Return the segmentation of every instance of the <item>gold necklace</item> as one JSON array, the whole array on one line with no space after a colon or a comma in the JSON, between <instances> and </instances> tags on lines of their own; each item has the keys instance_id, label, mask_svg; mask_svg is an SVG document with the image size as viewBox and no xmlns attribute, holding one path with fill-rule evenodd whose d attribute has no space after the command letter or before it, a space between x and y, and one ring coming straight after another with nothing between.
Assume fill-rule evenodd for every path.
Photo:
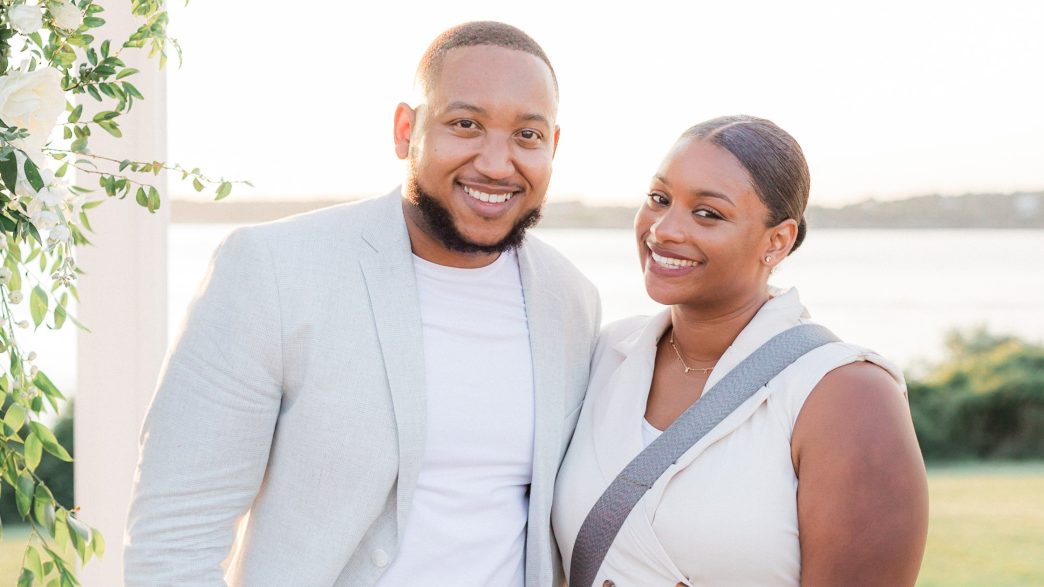
<instances>
[{"instance_id":1,"label":"gold necklace","mask_svg":"<svg viewBox=\"0 0 1044 587\"><path fill-rule=\"evenodd\" d=\"M691 371L705 374L711 372L716 364L706 368L691 368L687 366L673 339L673 328L669 339L669 343L676 355L679 361L685 370L685 374L687 374Z\"/></svg>"}]
</instances>

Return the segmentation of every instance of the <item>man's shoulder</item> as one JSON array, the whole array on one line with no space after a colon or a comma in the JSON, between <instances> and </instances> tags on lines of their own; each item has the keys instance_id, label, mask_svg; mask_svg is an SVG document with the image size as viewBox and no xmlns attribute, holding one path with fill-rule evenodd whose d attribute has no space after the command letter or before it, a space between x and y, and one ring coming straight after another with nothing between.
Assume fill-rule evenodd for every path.
<instances>
[{"instance_id":1,"label":"man's shoulder","mask_svg":"<svg viewBox=\"0 0 1044 587\"><path fill-rule=\"evenodd\" d=\"M252 225L244 229L260 237L284 237L300 235L314 238L332 233L343 236L347 234L359 233L366 227L371 226L376 222L388 221L390 200L395 195L389 194L384 196L351 201L314 210L263 223Z\"/></svg>"},{"instance_id":2,"label":"man's shoulder","mask_svg":"<svg viewBox=\"0 0 1044 587\"><path fill-rule=\"evenodd\" d=\"M526 236L523 246L526 254L539 264L540 272L553 279L575 280L594 290L594 286L590 281L567 257L554 247L531 233Z\"/></svg>"}]
</instances>

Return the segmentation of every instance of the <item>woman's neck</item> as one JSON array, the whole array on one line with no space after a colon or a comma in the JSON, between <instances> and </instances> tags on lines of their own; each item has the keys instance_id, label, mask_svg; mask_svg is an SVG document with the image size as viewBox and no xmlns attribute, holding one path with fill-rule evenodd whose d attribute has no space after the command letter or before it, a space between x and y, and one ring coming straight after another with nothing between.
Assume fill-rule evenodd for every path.
<instances>
[{"instance_id":1,"label":"woman's neck","mask_svg":"<svg viewBox=\"0 0 1044 587\"><path fill-rule=\"evenodd\" d=\"M685 357L694 361L715 362L733 342L738 335L771 296L766 289L743 300L738 304L731 304L728 308L709 310L704 306L683 305L679 304L671 307L671 314L674 342Z\"/></svg>"}]
</instances>

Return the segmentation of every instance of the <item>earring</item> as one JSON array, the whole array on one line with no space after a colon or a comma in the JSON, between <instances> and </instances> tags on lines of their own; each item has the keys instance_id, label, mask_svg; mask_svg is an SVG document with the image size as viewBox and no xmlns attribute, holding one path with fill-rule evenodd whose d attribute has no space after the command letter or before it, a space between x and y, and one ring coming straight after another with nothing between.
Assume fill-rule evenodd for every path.
<instances>
[{"instance_id":1,"label":"earring","mask_svg":"<svg viewBox=\"0 0 1044 587\"><path fill-rule=\"evenodd\" d=\"M772 257L770 256L766 256L764 259L764 260L766 263L770 263L772 259Z\"/></svg>"}]
</instances>

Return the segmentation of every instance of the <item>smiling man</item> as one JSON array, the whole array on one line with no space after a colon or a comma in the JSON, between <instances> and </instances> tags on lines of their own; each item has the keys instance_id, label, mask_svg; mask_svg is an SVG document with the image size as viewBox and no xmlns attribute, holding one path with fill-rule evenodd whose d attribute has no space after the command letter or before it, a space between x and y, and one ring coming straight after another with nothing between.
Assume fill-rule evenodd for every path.
<instances>
[{"instance_id":1,"label":"smiling man","mask_svg":"<svg viewBox=\"0 0 1044 587\"><path fill-rule=\"evenodd\" d=\"M416 76L424 100L397 106L394 119L395 151L408 165L402 189L382 197L235 231L222 245L170 355L143 428L142 451L126 538L126 585L553 585L562 577L548 522L556 473L579 412L600 317L595 288L559 253L524 232L539 219L557 143L558 82L543 50L521 30L499 23L476 21L440 34L422 59Z\"/></svg>"}]
</instances>

